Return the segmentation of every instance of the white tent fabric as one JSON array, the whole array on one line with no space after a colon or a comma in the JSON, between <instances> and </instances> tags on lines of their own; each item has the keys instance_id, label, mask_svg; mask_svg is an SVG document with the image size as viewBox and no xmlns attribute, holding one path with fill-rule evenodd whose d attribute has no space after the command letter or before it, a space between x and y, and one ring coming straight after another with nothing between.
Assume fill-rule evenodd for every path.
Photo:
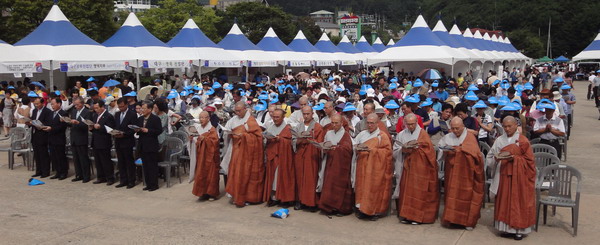
<instances>
[{"instance_id":1,"label":"white tent fabric","mask_svg":"<svg viewBox=\"0 0 600 245\"><path fill-rule=\"evenodd\" d=\"M310 67L312 64L312 57L307 53L294 51L283 43L276 34L273 28L270 27L265 35L261 41L256 45L264 51L284 61L286 66L297 67Z\"/></svg>"},{"instance_id":2,"label":"white tent fabric","mask_svg":"<svg viewBox=\"0 0 600 245\"><path fill-rule=\"evenodd\" d=\"M361 52L362 52L362 54L368 58L369 57L371 57L379 53L379 52L374 49L367 41L365 37L366 36L361 36L361 37L357 43L355 44L355 48Z\"/></svg>"},{"instance_id":3,"label":"white tent fabric","mask_svg":"<svg viewBox=\"0 0 600 245\"><path fill-rule=\"evenodd\" d=\"M433 62L451 65L457 61L449 51L449 47L445 46L441 40L434 35L422 16L419 15L409 32L399 41L393 46L387 49L379 54L368 60L368 64L370 65L388 62Z\"/></svg>"},{"instance_id":4,"label":"white tent fabric","mask_svg":"<svg viewBox=\"0 0 600 245\"><path fill-rule=\"evenodd\" d=\"M390 39L387 44L387 46L388 48L394 46L395 45L395 41L394 43L393 39Z\"/></svg>"},{"instance_id":5,"label":"white tent fabric","mask_svg":"<svg viewBox=\"0 0 600 245\"><path fill-rule=\"evenodd\" d=\"M453 55L455 59L459 60L470 61L477 58L474 54L465 49L464 48L460 49L460 45L451 38L448 33L446 28L441 20L438 20L437 24L432 31L436 37L440 39L445 46L449 48L449 52Z\"/></svg>"},{"instance_id":6,"label":"white tent fabric","mask_svg":"<svg viewBox=\"0 0 600 245\"><path fill-rule=\"evenodd\" d=\"M177 51L181 55L181 59L207 61L208 64L214 64L210 61L216 62L221 67L241 67L240 61L243 59L234 55L218 46L213 42L203 33L192 19L189 19L177 35L167 43L172 49ZM205 66L209 66L211 65L201 64Z\"/></svg>"},{"instance_id":7,"label":"white tent fabric","mask_svg":"<svg viewBox=\"0 0 600 245\"><path fill-rule=\"evenodd\" d=\"M293 51L298 52L308 53L312 58L315 62L315 66L321 66L325 67L334 66L337 59L328 54L322 52L313 46L306 38L301 29L292 41L288 45Z\"/></svg>"},{"instance_id":8,"label":"white tent fabric","mask_svg":"<svg viewBox=\"0 0 600 245\"><path fill-rule=\"evenodd\" d=\"M348 56L353 57L354 60L359 61L361 62L359 63L364 63L366 62L367 56L357 49L356 49L352 43L346 35L344 35L340 41L337 46L340 50L348 55Z\"/></svg>"},{"instance_id":9,"label":"white tent fabric","mask_svg":"<svg viewBox=\"0 0 600 245\"><path fill-rule=\"evenodd\" d=\"M35 56L27 51L21 50L1 40L0 41L0 62L15 62L32 61L36 61Z\"/></svg>"},{"instance_id":10,"label":"white tent fabric","mask_svg":"<svg viewBox=\"0 0 600 245\"><path fill-rule=\"evenodd\" d=\"M599 60L600 58L600 33L598 33L594 40L581 52L572 58L573 61L586 60Z\"/></svg>"},{"instance_id":11,"label":"white tent fabric","mask_svg":"<svg viewBox=\"0 0 600 245\"><path fill-rule=\"evenodd\" d=\"M27 52L33 55L33 58L38 61L43 61L43 68L50 69L51 61L59 62L74 61L114 61L125 60L124 56L118 52L114 52L106 48L79 31L66 17L57 5L53 5L43 22L34 31L13 45L21 52ZM59 65L54 65L51 69L58 69Z\"/></svg>"},{"instance_id":12,"label":"white tent fabric","mask_svg":"<svg viewBox=\"0 0 600 245\"><path fill-rule=\"evenodd\" d=\"M449 36L454 39L454 40L460 44L460 46L468 50L472 53L474 54L474 60L484 62L482 61L486 60L486 55L480 50L473 46L471 42L470 42L465 38L460 30L456 24L455 23L449 33Z\"/></svg>"},{"instance_id":13,"label":"white tent fabric","mask_svg":"<svg viewBox=\"0 0 600 245\"><path fill-rule=\"evenodd\" d=\"M315 45L315 48L324 53L331 56L336 60L338 64L351 65L355 65L356 63L356 58L347 54L343 52L332 43L326 33L323 33L322 35Z\"/></svg>"},{"instance_id":14,"label":"white tent fabric","mask_svg":"<svg viewBox=\"0 0 600 245\"><path fill-rule=\"evenodd\" d=\"M488 60L498 61L502 60L502 58L498 56L498 52L493 50L483 39L483 37L479 31L480 30L476 30L473 34L468 27L467 29L466 27L465 33L472 33L472 38L473 38L476 43L478 43L480 48L485 52L487 52L488 56Z\"/></svg>"},{"instance_id":15,"label":"white tent fabric","mask_svg":"<svg viewBox=\"0 0 600 245\"><path fill-rule=\"evenodd\" d=\"M382 40L378 37L377 38L373 43L372 47L378 52L381 52L388 48L383 44Z\"/></svg>"}]
</instances>

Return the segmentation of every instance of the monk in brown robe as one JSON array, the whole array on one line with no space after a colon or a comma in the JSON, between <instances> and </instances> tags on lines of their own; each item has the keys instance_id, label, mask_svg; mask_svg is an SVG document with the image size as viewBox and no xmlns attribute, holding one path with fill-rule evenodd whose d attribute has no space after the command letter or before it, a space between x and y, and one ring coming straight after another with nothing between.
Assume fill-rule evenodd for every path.
<instances>
[{"instance_id":1,"label":"monk in brown robe","mask_svg":"<svg viewBox=\"0 0 600 245\"><path fill-rule=\"evenodd\" d=\"M491 169L494 174L494 178L490 187L490 193L495 195L495 202L494 225L504 235L514 237L515 240L521 240L524 234L530 233L532 228L536 222L536 211L535 188L536 174L535 161L530 143L526 137L517 131L518 127L517 121L513 116L508 116L503 119L502 126L506 133L497 138L487 156L486 163ZM510 156L506 159L499 159L496 157L499 152L508 152Z\"/></svg>"},{"instance_id":2,"label":"monk in brown robe","mask_svg":"<svg viewBox=\"0 0 600 245\"><path fill-rule=\"evenodd\" d=\"M199 116L200 125L195 125L196 128L199 134L196 138L196 162L194 182L192 193L202 199L213 200L219 196L219 185L220 179L219 172L220 168L219 141L216 129L210 124L210 116L207 111L202 111Z\"/></svg>"},{"instance_id":3,"label":"monk in brown robe","mask_svg":"<svg viewBox=\"0 0 600 245\"><path fill-rule=\"evenodd\" d=\"M353 152L352 140L350 135L342 126L342 119L340 115L332 115L331 120L332 130L327 131L323 142L330 141L333 146L330 150L325 150L325 154L319 174L319 181L317 187L317 191L321 193L319 203L319 209L328 214L347 215L352 213L354 200L351 179L351 163Z\"/></svg>"},{"instance_id":4,"label":"monk in brown robe","mask_svg":"<svg viewBox=\"0 0 600 245\"><path fill-rule=\"evenodd\" d=\"M273 206L282 203L294 202L296 197L295 190L295 178L293 161L292 138L291 127L284 120L285 111L276 108L272 115L273 123L265 130L266 146L265 150L266 158L266 175L263 196L263 200L268 202L267 206Z\"/></svg>"},{"instance_id":5,"label":"monk in brown robe","mask_svg":"<svg viewBox=\"0 0 600 245\"><path fill-rule=\"evenodd\" d=\"M237 102L234 107L235 116L228 121L224 128L224 132L226 141L224 150L225 154L221 163L221 167L228 175L228 180L226 186L226 191L232 198L232 202L238 207L243 207L248 204L253 203L263 203L264 181L265 171L263 149L263 137L262 132L255 119L247 108L244 102Z\"/></svg>"},{"instance_id":6,"label":"monk in brown robe","mask_svg":"<svg viewBox=\"0 0 600 245\"><path fill-rule=\"evenodd\" d=\"M332 129L333 125L331 125L331 118L335 115L339 115L336 111L334 107L335 107L334 103L330 101L329 101L324 104L324 110L323 110L326 116L320 120L320 124L323 128L323 131L326 132ZM342 126L346 131L350 131L350 124L346 118L342 116Z\"/></svg>"},{"instance_id":7,"label":"monk in brown robe","mask_svg":"<svg viewBox=\"0 0 600 245\"><path fill-rule=\"evenodd\" d=\"M450 134L445 135L439 142L438 145L444 151L445 171L445 189L444 210L441 221L445 225L454 224L463 226L468 230L472 230L477 223L480 216L480 212L483 201L483 195L485 181L484 176L484 160L476 138L473 134L468 133L461 118L455 116L450 123Z\"/></svg>"},{"instance_id":8,"label":"monk in brown robe","mask_svg":"<svg viewBox=\"0 0 600 245\"><path fill-rule=\"evenodd\" d=\"M294 157L294 161L296 184L296 204L294 208L298 210L302 209L306 207L310 210L315 210L318 203L316 189L321 158L321 151L308 141L323 142L324 133L320 124L313 119L313 110L310 106L306 106L301 109L303 118L303 123L298 124L295 129L296 134L307 134L311 135L307 138L302 137L300 138L294 137L293 143L295 150Z\"/></svg>"},{"instance_id":9,"label":"monk in brown robe","mask_svg":"<svg viewBox=\"0 0 600 245\"><path fill-rule=\"evenodd\" d=\"M434 223L437 217L439 203L438 166L436 160L436 154L427 132L417 125L417 119L416 115L411 113L403 117L404 123L406 128L397 135L394 148L396 161L395 166L396 175L399 186L394 193L394 197L398 197L398 214L402 223L411 224ZM406 144L414 140L418 143L416 147Z\"/></svg>"},{"instance_id":10,"label":"monk in brown robe","mask_svg":"<svg viewBox=\"0 0 600 245\"><path fill-rule=\"evenodd\" d=\"M355 195L355 206L358 211L357 216L360 218L368 218L374 221L387 213L392 192L392 177L393 173L392 156L392 147L389 136L381 131L378 126L382 122L376 114L372 113L367 118L367 129L358 134L355 140L357 144L355 148L355 154L353 160L353 169L355 169L354 179Z\"/></svg>"}]
</instances>

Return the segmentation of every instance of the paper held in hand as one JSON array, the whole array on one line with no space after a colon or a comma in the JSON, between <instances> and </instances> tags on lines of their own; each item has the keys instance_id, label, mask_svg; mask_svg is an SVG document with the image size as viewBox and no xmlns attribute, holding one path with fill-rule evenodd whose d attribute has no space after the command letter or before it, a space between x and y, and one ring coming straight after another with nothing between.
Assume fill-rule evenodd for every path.
<instances>
[{"instance_id":1,"label":"paper held in hand","mask_svg":"<svg viewBox=\"0 0 600 245\"><path fill-rule=\"evenodd\" d=\"M32 120L31 123L31 125L35 126L36 128L40 129L44 127L46 127L41 121L37 120Z\"/></svg>"},{"instance_id":2,"label":"paper held in hand","mask_svg":"<svg viewBox=\"0 0 600 245\"><path fill-rule=\"evenodd\" d=\"M226 128L221 125L219 125L219 127L222 131L224 134L232 134L232 131Z\"/></svg>"},{"instance_id":3,"label":"paper held in hand","mask_svg":"<svg viewBox=\"0 0 600 245\"><path fill-rule=\"evenodd\" d=\"M310 138L312 137L311 132L307 131L304 131L299 133L294 130L291 130L292 136L298 138Z\"/></svg>"},{"instance_id":4,"label":"paper held in hand","mask_svg":"<svg viewBox=\"0 0 600 245\"><path fill-rule=\"evenodd\" d=\"M60 119L61 121L66 123L71 124L71 118L67 116L61 116Z\"/></svg>"},{"instance_id":5,"label":"paper held in hand","mask_svg":"<svg viewBox=\"0 0 600 245\"><path fill-rule=\"evenodd\" d=\"M187 135L193 136L194 136L194 137L199 135L199 134L195 126L191 125L193 126L188 126L184 127L185 131L189 134Z\"/></svg>"},{"instance_id":6,"label":"paper held in hand","mask_svg":"<svg viewBox=\"0 0 600 245\"><path fill-rule=\"evenodd\" d=\"M496 157L496 159L500 160L509 159L513 157L509 152L502 152L498 153L495 157Z\"/></svg>"},{"instance_id":7,"label":"paper held in hand","mask_svg":"<svg viewBox=\"0 0 600 245\"><path fill-rule=\"evenodd\" d=\"M265 132L263 132L263 137L267 139L271 139L276 138L276 136L272 134L267 131Z\"/></svg>"},{"instance_id":8,"label":"paper held in hand","mask_svg":"<svg viewBox=\"0 0 600 245\"><path fill-rule=\"evenodd\" d=\"M416 140L412 140L408 142L401 147L405 148L418 148L418 142Z\"/></svg>"},{"instance_id":9,"label":"paper held in hand","mask_svg":"<svg viewBox=\"0 0 600 245\"><path fill-rule=\"evenodd\" d=\"M86 125L91 126L93 126L95 123L92 121L88 119L87 119L83 121Z\"/></svg>"},{"instance_id":10,"label":"paper held in hand","mask_svg":"<svg viewBox=\"0 0 600 245\"><path fill-rule=\"evenodd\" d=\"M359 151L367 151L370 149L367 146L361 143L362 144L357 144L355 147L356 150Z\"/></svg>"},{"instance_id":11,"label":"paper held in hand","mask_svg":"<svg viewBox=\"0 0 600 245\"><path fill-rule=\"evenodd\" d=\"M455 151L454 147L450 146L442 146L444 147L439 147L440 150L445 151Z\"/></svg>"},{"instance_id":12,"label":"paper held in hand","mask_svg":"<svg viewBox=\"0 0 600 245\"><path fill-rule=\"evenodd\" d=\"M141 128L142 127L140 127L136 125L130 124L132 125L128 125L129 128L135 130L137 130Z\"/></svg>"},{"instance_id":13,"label":"paper held in hand","mask_svg":"<svg viewBox=\"0 0 600 245\"><path fill-rule=\"evenodd\" d=\"M110 127L105 125L105 128L107 132L108 133L114 136L114 135L118 135L123 134L123 132L119 130L116 130Z\"/></svg>"},{"instance_id":14,"label":"paper held in hand","mask_svg":"<svg viewBox=\"0 0 600 245\"><path fill-rule=\"evenodd\" d=\"M323 150L327 150L331 149L333 145L332 144L330 141L326 141L321 143L319 143L315 141L309 140L310 143L316 147Z\"/></svg>"}]
</instances>

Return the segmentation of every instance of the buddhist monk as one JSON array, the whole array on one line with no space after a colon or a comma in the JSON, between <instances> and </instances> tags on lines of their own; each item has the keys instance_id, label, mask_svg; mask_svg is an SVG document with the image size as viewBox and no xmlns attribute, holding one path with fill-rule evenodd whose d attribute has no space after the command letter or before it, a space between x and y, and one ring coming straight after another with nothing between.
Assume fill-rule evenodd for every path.
<instances>
[{"instance_id":1,"label":"buddhist monk","mask_svg":"<svg viewBox=\"0 0 600 245\"><path fill-rule=\"evenodd\" d=\"M320 123L324 130L326 132L332 129L331 121L331 117L334 115L339 115L335 109L335 104L331 101L329 101L324 104L324 108L323 110L326 116L321 119ZM346 131L350 131L350 124L349 122L346 118L342 117L342 126Z\"/></svg>"},{"instance_id":2,"label":"buddhist monk","mask_svg":"<svg viewBox=\"0 0 600 245\"><path fill-rule=\"evenodd\" d=\"M296 186L296 204L294 208L298 210L305 208L312 211L316 210L318 202L316 190L321 157L321 151L308 141L322 142L324 135L321 125L314 120L313 116L313 110L310 106L306 106L301 109L303 118L303 123L298 124L294 130L300 137L294 137L293 144L295 152L294 159ZM308 134L309 136L305 137L301 134Z\"/></svg>"},{"instance_id":3,"label":"buddhist monk","mask_svg":"<svg viewBox=\"0 0 600 245\"><path fill-rule=\"evenodd\" d=\"M397 135L394 148L396 177L399 184L394 193L394 197L398 197L397 204L399 217L402 223L409 224L434 223L437 217L439 202L438 171L438 166L436 160L436 154L427 132L422 129L418 126L416 115L411 113L403 117L405 128ZM416 141L416 146L410 142Z\"/></svg>"},{"instance_id":4,"label":"buddhist monk","mask_svg":"<svg viewBox=\"0 0 600 245\"><path fill-rule=\"evenodd\" d=\"M263 196L263 200L268 202L267 205L271 207L280 203L287 204L295 201L295 178L293 160L292 139L291 126L284 122L285 111L281 109L276 109L272 115L273 123L265 130L266 148L265 146L266 162L266 175Z\"/></svg>"},{"instance_id":5,"label":"buddhist monk","mask_svg":"<svg viewBox=\"0 0 600 245\"><path fill-rule=\"evenodd\" d=\"M525 234L529 234L536 221L535 181L536 175L536 171L534 157L530 143L526 137L518 132L518 124L516 119L512 116L508 116L503 119L502 124L505 134L497 138L487 156L486 163L494 175L492 183L490 186L490 193L495 196L495 203L494 224L495 228L502 232L502 236L512 237L516 240L521 240ZM501 152L507 152L509 155L504 159L498 159L497 154Z\"/></svg>"},{"instance_id":6,"label":"buddhist monk","mask_svg":"<svg viewBox=\"0 0 600 245\"><path fill-rule=\"evenodd\" d=\"M331 117L331 123L332 129L326 132L324 142L330 141L333 146L330 150L324 150L325 155L321 164L321 169L319 173L319 181L317 187L317 191L321 193L319 203L319 208L328 215L336 215L340 216L347 215L352 213L354 200L351 178L351 163L353 152L352 139L349 133L343 129L341 116L336 114Z\"/></svg>"},{"instance_id":7,"label":"buddhist monk","mask_svg":"<svg viewBox=\"0 0 600 245\"><path fill-rule=\"evenodd\" d=\"M484 176L484 160L476 138L473 134L469 134L465 127L462 119L458 117L454 117L450 123L450 133L442 137L438 144L439 148L444 150L445 170L445 191L444 210L441 221L445 225L453 224L463 226L468 230L472 230L477 223L480 216L480 212L484 194L483 195L485 181Z\"/></svg>"},{"instance_id":8,"label":"buddhist monk","mask_svg":"<svg viewBox=\"0 0 600 245\"><path fill-rule=\"evenodd\" d=\"M265 171L263 149L263 139L262 132L255 119L247 108L245 102L237 102L234 107L235 116L229 120L223 129L225 141L224 151L225 153L221 163L221 167L224 172L228 174L228 180L226 184L226 191L232 198L232 203L239 207L254 203L259 203L263 202L264 182Z\"/></svg>"},{"instance_id":9,"label":"buddhist monk","mask_svg":"<svg viewBox=\"0 0 600 245\"><path fill-rule=\"evenodd\" d=\"M392 164L392 146L388 135L380 130L378 126L381 122L378 116L374 113L367 116L367 129L358 134L355 140L356 144L353 160L353 169L355 193L355 206L357 209L357 217L362 218L376 220L387 213L391 196L392 188L393 165Z\"/></svg>"},{"instance_id":10,"label":"buddhist monk","mask_svg":"<svg viewBox=\"0 0 600 245\"><path fill-rule=\"evenodd\" d=\"M204 111L200 113L199 118L200 124L195 124L199 136L195 137L196 153L196 164L194 178L194 185L192 193L202 199L214 200L220 195L219 188L220 175L219 177L220 162L219 141L216 129L210 124L210 116L208 112Z\"/></svg>"}]
</instances>

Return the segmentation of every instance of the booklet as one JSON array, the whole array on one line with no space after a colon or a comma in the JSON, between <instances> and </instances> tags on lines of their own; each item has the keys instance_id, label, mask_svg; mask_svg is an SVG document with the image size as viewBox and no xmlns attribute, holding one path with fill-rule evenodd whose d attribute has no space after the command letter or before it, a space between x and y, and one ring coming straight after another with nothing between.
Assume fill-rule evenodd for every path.
<instances>
[{"instance_id":1,"label":"booklet","mask_svg":"<svg viewBox=\"0 0 600 245\"><path fill-rule=\"evenodd\" d=\"M91 126L95 125L96 124L92 121L88 119L87 119L83 121L86 125Z\"/></svg>"},{"instance_id":2,"label":"booklet","mask_svg":"<svg viewBox=\"0 0 600 245\"><path fill-rule=\"evenodd\" d=\"M108 133L114 136L114 135L118 135L123 134L123 132L119 130L116 130L110 127L105 125L105 128L107 132Z\"/></svg>"},{"instance_id":3,"label":"booklet","mask_svg":"<svg viewBox=\"0 0 600 245\"><path fill-rule=\"evenodd\" d=\"M129 128L135 130L141 129L142 128L136 125L130 124L132 125L128 125Z\"/></svg>"},{"instance_id":4,"label":"booklet","mask_svg":"<svg viewBox=\"0 0 600 245\"><path fill-rule=\"evenodd\" d=\"M61 121L66 123L71 124L71 118L67 116L61 116L60 119Z\"/></svg>"},{"instance_id":5,"label":"booklet","mask_svg":"<svg viewBox=\"0 0 600 245\"><path fill-rule=\"evenodd\" d=\"M36 128L41 129L45 127L46 127L41 121L37 120L32 120L31 123L31 125L35 126Z\"/></svg>"},{"instance_id":6,"label":"booklet","mask_svg":"<svg viewBox=\"0 0 600 245\"><path fill-rule=\"evenodd\" d=\"M319 143L315 141L309 140L310 143L316 147L323 150L327 150L331 149L333 145L332 144L330 141L326 141L321 143Z\"/></svg>"}]
</instances>

